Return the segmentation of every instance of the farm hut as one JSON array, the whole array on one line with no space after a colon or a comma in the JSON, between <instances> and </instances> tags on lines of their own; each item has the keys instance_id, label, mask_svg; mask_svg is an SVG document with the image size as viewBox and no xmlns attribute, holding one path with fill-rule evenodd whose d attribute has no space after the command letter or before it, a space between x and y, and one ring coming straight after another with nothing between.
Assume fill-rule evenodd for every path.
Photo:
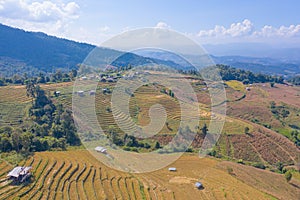
<instances>
[{"instance_id":1,"label":"farm hut","mask_svg":"<svg viewBox=\"0 0 300 200\"><path fill-rule=\"evenodd\" d=\"M203 189L203 186L201 182L196 182L195 185L196 188L199 189Z\"/></svg>"},{"instance_id":2,"label":"farm hut","mask_svg":"<svg viewBox=\"0 0 300 200\"><path fill-rule=\"evenodd\" d=\"M102 77L100 81L102 82L106 82L106 78L104 77Z\"/></svg>"},{"instance_id":3,"label":"farm hut","mask_svg":"<svg viewBox=\"0 0 300 200\"><path fill-rule=\"evenodd\" d=\"M103 88L102 91L103 94L110 93L110 92L109 88Z\"/></svg>"},{"instance_id":4,"label":"farm hut","mask_svg":"<svg viewBox=\"0 0 300 200\"><path fill-rule=\"evenodd\" d=\"M246 90L249 91L252 89L250 87L246 87Z\"/></svg>"},{"instance_id":5,"label":"farm hut","mask_svg":"<svg viewBox=\"0 0 300 200\"><path fill-rule=\"evenodd\" d=\"M89 75L89 79L92 80L96 78L96 76L94 75Z\"/></svg>"},{"instance_id":6,"label":"farm hut","mask_svg":"<svg viewBox=\"0 0 300 200\"><path fill-rule=\"evenodd\" d=\"M108 78L107 81L108 82L112 83L113 81L114 83L114 79L112 78Z\"/></svg>"},{"instance_id":7,"label":"farm hut","mask_svg":"<svg viewBox=\"0 0 300 200\"><path fill-rule=\"evenodd\" d=\"M107 153L107 149L103 147L99 146L95 148L95 151L105 154Z\"/></svg>"},{"instance_id":8,"label":"farm hut","mask_svg":"<svg viewBox=\"0 0 300 200\"><path fill-rule=\"evenodd\" d=\"M54 94L56 97L60 96L61 92L59 91L55 91Z\"/></svg>"},{"instance_id":9,"label":"farm hut","mask_svg":"<svg viewBox=\"0 0 300 200\"><path fill-rule=\"evenodd\" d=\"M80 97L84 96L84 91L77 91L78 96L82 96Z\"/></svg>"},{"instance_id":10,"label":"farm hut","mask_svg":"<svg viewBox=\"0 0 300 200\"><path fill-rule=\"evenodd\" d=\"M90 93L91 96L96 94L96 91L95 90L91 90Z\"/></svg>"},{"instance_id":11,"label":"farm hut","mask_svg":"<svg viewBox=\"0 0 300 200\"><path fill-rule=\"evenodd\" d=\"M178 171L177 170L175 167L171 167L170 169L169 167L169 171L174 172Z\"/></svg>"},{"instance_id":12,"label":"farm hut","mask_svg":"<svg viewBox=\"0 0 300 200\"><path fill-rule=\"evenodd\" d=\"M113 71L117 70L117 67L111 65L107 65L105 68L105 71Z\"/></svg>"},{"instance_id":13,"label":"farm hut","mask_svg":"<svg viewBox=\"0 0 300 200\"><path fill-rule=\"evenodd\" d=\"M7 176L8 178L13 180L13 181L22 183L23 182L28 179L31 175L30 171L32 167L30 165L29 167L25 167L17 166L19 167L15 167L12 171L9 172Z\"/></svg>"},{"instance_id":14,"label":"farm hut","mask_svg":"<svg viewBox=\"0 0 300 200\"><path fill-rule=\"evenodd\" d=\"M88 77L84 76L80 79L83 80L87 80L87 78Z\"/></svg>"}]
</instances>

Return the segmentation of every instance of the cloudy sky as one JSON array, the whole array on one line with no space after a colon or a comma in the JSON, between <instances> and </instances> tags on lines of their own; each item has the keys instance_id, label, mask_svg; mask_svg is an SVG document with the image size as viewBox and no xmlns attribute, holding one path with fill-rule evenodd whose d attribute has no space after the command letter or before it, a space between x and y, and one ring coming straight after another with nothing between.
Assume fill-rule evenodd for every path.
<instances>
[{"instance_id":1,"label":"cloudy sky","mask_svg":"<svg viewBox=\"0 0 300 200\"><path fill-rule=\"evenodd\" d=\"M291 46L299 46L300 42L300 4L298 0L272 1L254 0L250 1L232 0L213 0L209 1L195 0L187 0L183 1L175 0L114 0L55 0L51 1L39 0L0 0L0 23L28 30L45 32L52 35L89 43L98 44L117 34L127 30L145 27L163 27L170 28L185 34L202 44L212 44L244 42L242 43L255 42Z\"/></svg>"}]
</instances>

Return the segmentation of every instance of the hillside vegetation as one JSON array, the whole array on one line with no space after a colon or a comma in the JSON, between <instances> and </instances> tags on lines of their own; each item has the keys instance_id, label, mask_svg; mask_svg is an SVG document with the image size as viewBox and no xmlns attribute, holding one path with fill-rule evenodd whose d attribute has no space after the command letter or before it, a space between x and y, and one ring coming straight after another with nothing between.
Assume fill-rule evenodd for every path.
<instances>
[{"instance_id":1,"label":"hillside vegetation","mask_svg":"<svg viewBox=\"0 0 300 200\"><path fill-rule=\"evenodd\" d=\"M298 111L297 106L293 108L291 100L296 97L286 98L285 109L290 111L288 116L276 115L276 111L272 111L270 103L274 101L272 95L275 90L280 90L281 85L278 84L274 89L269 86L263 87L262 85L252 86L250 91L246 91L244 86L241 82L233 81L227 82L228 114L224 127L222 136L214 149L210 154L216 157L228 159L237 161L241 159L246 163L254 165L260 164L275 170L278 163L282 162L286 165L293 165L299 158L299 150L297 146L299 139L297 127L300 126L297 116ZM134 121L142 126L147 125L150 121L148 111L151 106L158 103L162 105L166 108L167 116L167 121L160 132L155 137L146 139L138 139L126 136L116 123L111 110L110 100L112 94L109 92L103 92L103 89L110 90L114 87L115 83L99 83L96 93L96 106L98 121L104 131L112 142L120 146L126 150L142 152L150 151L168 143L174 136L178 130L181 115L179 106L177 100L173 97L161 86L153 84L149 84L141 87L133 93L129 105L129 111ZM24 122L28 121L29 110L31 101L26 95L26 88L23 86L8 86L4 87L0 87L0 93L4 97L1 104L4 108L1 113L2 119L2 126L13 126L15 130L16 128L24 126ZM195 152L201 145L205 135L204 126L209 126L211 114L209 108L209 94L207 90L203 90L206 86L202 81L197 79L191 82L195 90L200 101L200 119L198 128L190 127L190 131L195 131L196 137L190 150ZM49 96L55 105L61 104L67 109L71 109L73 86L72 82L52 84L42 84L41 87ZM66 139L64 135L55 134L57 129L52 127L49 135L57 139L64 138ZM81 138L86 142L94 140L85 133L85 138ZM128 128L130 128L130 124L125 117L122 123ZM17 112L9 112L8 109L10 104ZM276 106L282 104L276 98ZM289 138L288 139L274 132L276 131ZM60 91L60 95L56 96L54 95L56 91ZM280 107L278 112L282 112L282 108ZM273 148L275 144L279 148ZM182 151L179 148L175 151ZM19 107L14 107L17 103ZM11 90L16 92L8 92ZM258 99L260 103L256 103ZM143 103L147 100L147 104ZM85 109L89 109L87 105ZM215 118L219 116L211 116Z\"/></svg>"}]
</instances>

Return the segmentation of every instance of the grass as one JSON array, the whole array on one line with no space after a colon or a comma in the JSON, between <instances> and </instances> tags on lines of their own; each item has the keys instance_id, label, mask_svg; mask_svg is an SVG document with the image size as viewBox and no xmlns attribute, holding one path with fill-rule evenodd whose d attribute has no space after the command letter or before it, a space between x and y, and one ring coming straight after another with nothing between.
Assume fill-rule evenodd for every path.
<instances>
[{"instance_id":1,"label":"grass","mask_svg":"<svg viewBox=\"0 0 300 200\"><path fill-rule=\"evenodd\" d=\"M245 87L242 82L237 81L233 80L231 81L224 82L228 85L228 86L235 90L240 91L245 91Z\"/></svg>"}]
</instances>

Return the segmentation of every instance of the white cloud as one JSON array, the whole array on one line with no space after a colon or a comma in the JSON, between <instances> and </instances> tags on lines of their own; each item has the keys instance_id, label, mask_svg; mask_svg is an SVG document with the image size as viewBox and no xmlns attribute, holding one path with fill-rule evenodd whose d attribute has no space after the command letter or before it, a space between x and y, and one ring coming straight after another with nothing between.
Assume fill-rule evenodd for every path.
<instances>
[{"instance_id":1,"label":"white cloud","mask_svg":"<svg viewBox=\"0 0 300 200\"><path fill-rule=\"evenodd\" d=\"M158 22L155 27L156 28L164 28L168 29L171 27L169 25L164 22Z\"/></svg>"},{"instance_id":2,"label":"white cloud","mask_svg":"<svg viewBox=\"0 0 300 200\"><path fill-rule=\"evenodd\" d=\"M219 25L215 25L214 29L206 30L201 30L197 35L198 37L211 39L215 38L220 39L224 39L224 38L229 40L236 39L262 40L265 39L278 39L289 38L293 37L300 36L300 25L281 26L277 28L269 25L266 25L259 29L255 29L254 24L248 19L246 19L242 22L234 23L229 26L231 27L226 27Z\"/></svg>"},{"instance_id":3,"label":"white cloud","mask_svg":"<svg viewBox=\"0 0 300 200\"><path fill-rule=\"evenodd\" d=\"M110 29L110 27L105 25L105 26L100 28L100 31L103 32L108 32Z\"/></svg>"},{"instance_id":4,"label":"white cloud","mask_svg":"<svg viewBox=\"0 0 300 200\"><path fill-rule=\"evenodd\" d=\"M70 2L66 4L56 3L49 1L44 1L40 2L36 1L31 3L23 0L0 0L0 13L2 18L15 19L21 19L29 21L45 22L52 21L56 21L63 18L78 18L79 5L74 2Z\"/></svg>"},{"instance_id":5,"label":"white cloud","mask_svg":"<svg viewBox=\"0 0 300 200\"><path fill-rule=\"evenodd\" d=\"M257 36L268 37L293 37L300 36L300 25L291 25L287 27L285 26L280 26L279 28L275 28L271 26L267 25L260 30L253 33Z\"/></svg>"},{"instance_id":6,"label":"white cloud","mask_svg":"<svg viewBox=\"0 0 300 200\"><path fill-rule=\"evenodd\" d=\"M223 36L227 36L236 37L248 35L253 33L254 28L253 24L250 20L246 19L242 22L234 23L228 28L223 27L225 26L216 25L214 29L208 30L201 30L198 34L198 36L202 37Z\"/></svg>"},{"instance_id":7,"label":"white cloud","mask_svg":"<svg viewBox=\"0 0 300 200\"><path fill-rule=\"evenodd\" d=\"M53 1L36 1L14 0L0 0L0 22L9 25L14 26L28 30L35 31L41 31L46 32L50 34L61 35L68 27L68 26L73 20L78 18L80 9L79 5L75 2L61 3Z\"/></svg>"}]
</instances>

